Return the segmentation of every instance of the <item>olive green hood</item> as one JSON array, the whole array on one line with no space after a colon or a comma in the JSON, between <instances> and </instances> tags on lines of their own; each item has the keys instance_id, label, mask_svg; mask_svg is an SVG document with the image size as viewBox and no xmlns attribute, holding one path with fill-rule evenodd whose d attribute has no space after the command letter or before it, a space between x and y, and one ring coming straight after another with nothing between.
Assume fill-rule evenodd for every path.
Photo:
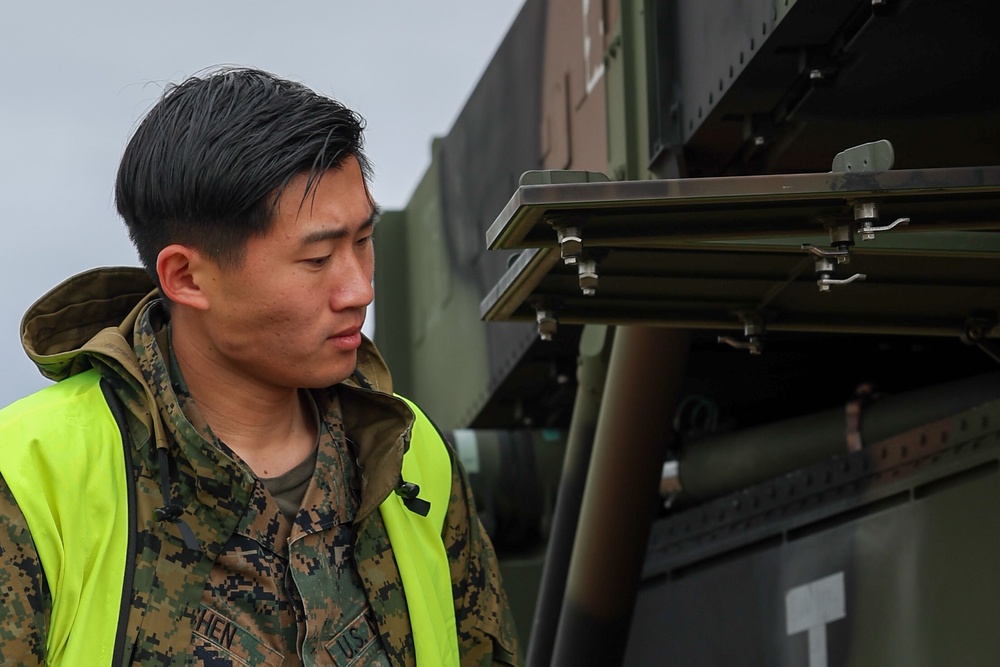
<instances>
[{"instance_id":1,"label":"olive green hood","mask_svg":"<svg viewBox=\"0 0 1000 667\"><path fill-rule=\"evenodd\" d=\"M128 267L116 267L90 270L70 278L51 290L30 307L21 321L21 340L25 351L44 376L55 382L92 368L95 354L112 362L142 383L131 341L135 320L144 305L159 294L143 269Z\"/></svg>"}]
</instances>

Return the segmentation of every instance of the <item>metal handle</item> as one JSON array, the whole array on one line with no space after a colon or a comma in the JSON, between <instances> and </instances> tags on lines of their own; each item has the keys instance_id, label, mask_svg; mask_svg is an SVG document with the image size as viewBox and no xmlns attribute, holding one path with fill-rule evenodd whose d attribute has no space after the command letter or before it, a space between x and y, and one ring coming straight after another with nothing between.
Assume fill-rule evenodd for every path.
<instances>
[{"instance_id":1,"label":"metal handle","mask_svg":"<svg viewBox=\"0 0 1000 667\"><path fill-rule=\"evenodd\" d=\"M829 291L830 286L837 285L845 285L857 281L864 281L867 275L858 273L844 279L835 279L825 275L817 279L820 291Z\"/></svg>"},{"instance_id":2,"label":"metal handle","mask_svg":"<svg viewBox=\"0 0 1000 667\"><path fill-rule=\"evenodd\" d=\"M718 342L740 350L748 350L753 355L761 355L763 351L763 341L761 337L755 335L750 337L745 341L740 340L727 336L718 336Z\"/></svg>"},{"instance_id":3,"label":"metal handle","mask_svg":"<svg viewBox=\"0 0 1000 667\"><path fill-rule=\"evenodd\" d=\"M842 248L827 250L808 243L803 243L800 248L809 254L814 256L821 260L827 260L835 258L838 264L843 263L849 263L850 259L850 251L846 248Z\"/></svg>"},{"instance_id":4,"label":"metal handle","mask_svg":"<svg viewBox=\"0 0 1000 667\"><path fill-rule=\"evenodd\" d=\"M906 217L899 218L890 224L883 226L873 226L870 221L864 222L860 231L863 240L875 240L875 232L881 232L888 231L900 225L907 225L910 221L910 219Z\"/></svg>"}]
</instances>

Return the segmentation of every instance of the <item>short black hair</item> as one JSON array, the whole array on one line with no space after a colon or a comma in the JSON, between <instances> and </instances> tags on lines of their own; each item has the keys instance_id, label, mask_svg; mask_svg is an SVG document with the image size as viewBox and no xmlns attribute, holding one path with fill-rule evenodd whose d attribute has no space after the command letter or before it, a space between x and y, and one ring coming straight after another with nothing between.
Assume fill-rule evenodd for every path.
<instances>
[{"instance_id":1,"label":"short black hair","mask_svg":"<svg viewBox=\"0 0 1000 667\"><path fill-rule=\"evenodd\" d=\"M363 152L364 119L342 104L302 85L253 68L224 68L171 85L141 122L125 149L117 175L115 190L116 206L126 225L141 262L157 285L156 259L161 249L174 242L189 245L210 256L220 267L233 268L242 264L248 239L265 234L273 224L275 203L292 177L308 172L306 195L326 170L339 167L348 156L356 157L368 185L372 167Z\"/></svg>"}]
</instances>

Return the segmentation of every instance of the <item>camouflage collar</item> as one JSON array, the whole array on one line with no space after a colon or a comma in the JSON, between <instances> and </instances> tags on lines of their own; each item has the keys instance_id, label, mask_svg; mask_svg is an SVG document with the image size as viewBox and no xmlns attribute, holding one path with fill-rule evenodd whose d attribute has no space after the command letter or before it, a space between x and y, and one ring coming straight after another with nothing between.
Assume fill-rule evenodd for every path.
<instances>
[{"instance_id":1,"label":"camouflage collar","mask_svg":"<svg viewBox=\"0 0 1000 667\"><path fill-rule=\"evenodd\" d=\"M255 480L249 469L226 451L204 422L183 384L175 384L170 372L170 356L165 344L167 339L167 311L159 300L149 303L136 321L133 339L138 366L155 403L153 407L163 426L166 442L157 442L157 450L166 450L167 456L159 459L157 466L165 464L171 467L162 477L170 487L163 496L186 515L193 516L193 521L183 520L194 532L198 546L215 558L236 527L238 518L243 514L252 492ZM188 418L189 414L195 417L198 427Z\"/></svg>"},{"instance_id":2,"label":"camouflage collar","mask_svg":"<svg viewBox=\"0 0 1000 667\"><path fill-rule=\"evenodd\" d=\"M135 351L139 367L156 402L158 412L169 436L179 449L175 452L191 467L196 480L215 479L216 483L224 485L227 479L254 480L254 475L212 432L189 393L181 372L170 350L168 314L161 302L151 301L137 320L134 333ZM327 423L342 423L361 476L361 498L357 518L362 519L378 507L400 481L403 454L406 449L413 418L409 408L397 398L376 388L364 389L346 383L312 392L322 417ZM380 356L368 339L359 355L359 366L369 369L375 381L391 388L391 381Z\"/></svg>"}]
</instances>

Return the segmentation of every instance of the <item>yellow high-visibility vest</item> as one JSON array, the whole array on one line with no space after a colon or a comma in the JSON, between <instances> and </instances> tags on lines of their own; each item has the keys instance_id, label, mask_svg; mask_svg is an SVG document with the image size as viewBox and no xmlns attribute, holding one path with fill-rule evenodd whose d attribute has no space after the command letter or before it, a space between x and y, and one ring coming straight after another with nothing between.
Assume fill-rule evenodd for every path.
<instances>
[{"instance_id":1,"label":"yellow high-visibility vest","mask_svg":"<svg viewBox=\"0 0 1000 667\"><path fill-rule=\"evenodd\" d=\"M393 492L379 507L387 530L404 587L418 666L459 667L459 659L456 622L449 564L442 538L442 531L450 502L452 473L450 457L443 443L436 446L429 443L440 442L440 436L432 422L408 399L403 398L416 417L411 432L410 447L403 459L402 479L420 485L421 495L430 498L430 509L425 517L406 508L402 499Z\"/></svg>"},{"instance_id":2,"label":"yellow high-visibility vest","mask_svg":"<svg viewBox=\"0 0 1000 667\"><path fill-rule=\"evenodd\" d=\"M127 480L122 435L102 391L98 372L93 370L72 377L21 400L0 411L0 470L26 520L53 599L46 645L47 664L112 664L121 615L128 612L128 600L123 604L126 564L130 531Z\"/></svg>"},{"instance_id":3,"label":"yellow high-visibility vest","mask_svg":"<svg viewBox=\"0 0 1000 667\"><path fill-rule=\"evenodd\" d=\"M53 599L46 644L47 666L70 664L110 665L122 659L132 583L126 573L137 522L131 512L125 425L115 418L96 369L71 377L0 410L0 471L27 522ZM451 458L436 429L417 407L405 399L415 415L409 446L403 462L403 478L418 485L431 506L426 517L407 510L403 499L392 493L380 507L403 583L418 665L458 665L458 645L449 566L441 535L451 495Z\"/></svg>"}]
</instances>

